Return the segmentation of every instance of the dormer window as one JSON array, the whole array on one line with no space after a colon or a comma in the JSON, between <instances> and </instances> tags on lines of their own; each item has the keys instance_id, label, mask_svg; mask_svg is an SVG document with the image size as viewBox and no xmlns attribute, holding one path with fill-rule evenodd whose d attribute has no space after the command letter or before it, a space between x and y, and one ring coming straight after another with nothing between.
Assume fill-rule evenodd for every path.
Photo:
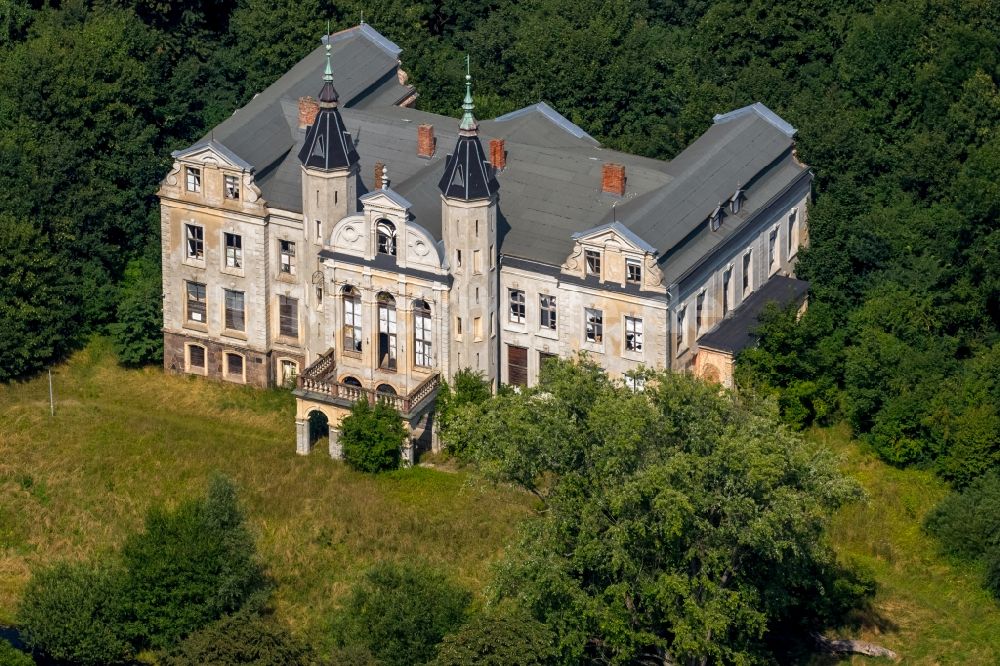
<instances>
[{"instance_id":1,"label":"dormer window","mask_svg":"<svg viewBox=\"0 0 1000 666\"><path fill-rule=\"evenodd\" d=\"M187 191L197 193L201 191L201 169L193 167L186 167L186 187Z\"/></svg>"},{"instance_id":2,"label":"dormer window","mask_svg":"<svg viewBox=\"0 0 1000 666\"><path fill-rule=\"evenodd\" d=\"M635 259L626 259L626 278L628 283L637 284L641 284L642 274L642 269L640 261Z\"/></svg>"},{"instance_id":3,"label":"dormer window","mask_svg":"<svg viewBox=\"0 0 1000 666\"><path fill-rule=\"evenodd\" d=\"M226 199L233 200L240 200L240 193L239 180L237 176L227 175L224 178L224 194Z\"/></svg>"},{"instance_id":4,"label":"dormer window","mask_svg":"<svg viewBox=\"0 0 1000 666\"><path fill-rule=\"evenodd\" d=\"M730 199L729 206L730 212L735 215L739 213L741 209L743 198L744 200L744 190L738 188L737 190Z\"/></svg>"},{"instance_id":5,"label":"dormer window","mask_svg":"<svg viewBox=\"0 0 1000 666\"><path fill-rule=\"evenodd\" d=\"M709 218L710 227L712 231L717 231L721 226L724 214L721 202L712 213Z\"/></svg>"},{"instance_id":6,"label":"dormer window","mask_svg":"<svg viewBox=\"0 0 1000 666\"><path fill-rule=\"evenodd\" d=\"M386 220L379 220L376 226L377 248L378 253L392 256L396 256L396 230L393 224Z\"/></svg>"},{"instance_id":7,"label":"dormer window","mask_svg":"<svg viewBox=\"0 0 1000 666\"><path fill-rule=\"evenodd\" d=\"M601 252L594 250L585 250L585 256L586 274L600 276L601 272Z\"/></svg>"}]
</instances>

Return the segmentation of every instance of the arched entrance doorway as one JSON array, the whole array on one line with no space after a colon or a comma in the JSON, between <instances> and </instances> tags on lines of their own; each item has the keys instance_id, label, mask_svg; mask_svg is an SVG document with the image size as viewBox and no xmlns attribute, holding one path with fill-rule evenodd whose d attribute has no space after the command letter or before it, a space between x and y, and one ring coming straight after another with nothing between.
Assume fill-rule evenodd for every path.
<instances>
[{"instance_id":1,"label":"arched entrance doorway","mask_svg":"<svg viewBox=\"0 0 1000 666\"><path fill-rule=\"evenodd\" d=\"M309 445L311 449L319 440L329 437L329 419L322 411L314 410L308 414Z\"/></svg>"}]
</instances>

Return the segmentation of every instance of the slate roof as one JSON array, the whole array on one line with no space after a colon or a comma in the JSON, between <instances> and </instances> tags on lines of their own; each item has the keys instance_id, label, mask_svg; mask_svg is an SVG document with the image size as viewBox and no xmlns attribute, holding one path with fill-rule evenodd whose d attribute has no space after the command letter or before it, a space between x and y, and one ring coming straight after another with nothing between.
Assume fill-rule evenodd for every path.
<instances>
[{"instance_id":1,"label":"slate roof","mask_svg":"<svg viewBox=\"0 0 1000 666\"><path fill-rule=\"evenodd\" d=\"M320 109L315 121L306 131L302 147L298 154L299 161L305 166L328 171L350 167L359 161L352 137L344 126L343 120L337 108L332 107ZM326 84L323 89L325 91L330 85Z\"/></svg>"},{"instance_id":2,"label":"slate roof","mask_svg":"<svg viewBox=\"0 0 1000 666\"><path fill-rule=\"evenodd\" d=\"M454 153L448 156L442 176L437 187L445 196L469 201L488 199L499 190L494 168L487 160L481 143L476 135L464 134L457 141Z\"/></svg>"},{"instance_id":3,"label":"slate roof","mask_svg":"<svg viewBox=\"0 0 1000 666\"><path fill-rule=\"evenodd\" d=\"M779 275L772 277L746 299L731 314L720 322L711 330L700 337L697 344L701 347L736 354L755 343L756 337L753 332L758 323L759 317L769 303L775 303L782 307L795 303L801 303L808 291L809 282Z\"/></svg>"},{"instance_id":4,"label":"slate roof","mask_svg":"<svg viewBox=\"0 0 1000 666\"><path fill-rule=\"evenodd\" d=\"M724 240L763 205L809 173L792 155L794 129L760 103L718 116L708 131L668 163L607 149L543 101L491 120L479 121L479 141L484 145L496 137L505 140L506 168L495 174L483 174L484 188L499 186L500 253L559 267L572 249L573 235L615 221L648 246L657 249L669 285ZM399 48L365 24L331 36L333 71L344 128L351 136L361 160L357 190L360 197L372 187L375 162L386 163L393 177L393 189L411 202L414 221L441 238L440 190L448 154L458 152L458 119L394 105L415 92L397 81ZM256 169L255 179L270 207L301 212L301 169L297 158L307 134L297 126L297 99L303 96L316 96L322 86L324 52L322 44L279 79L211 132L210 137ZM602 166L608 162L623 164L626 171L626 193L621 197L601 192ZM728 201L739 188L745 195L739 215L724 215L719 231L708 229L707 218L720 203ZM438 149L430 159L417 155L417 125L433 124Z\"/></svg>"}]
</instances>

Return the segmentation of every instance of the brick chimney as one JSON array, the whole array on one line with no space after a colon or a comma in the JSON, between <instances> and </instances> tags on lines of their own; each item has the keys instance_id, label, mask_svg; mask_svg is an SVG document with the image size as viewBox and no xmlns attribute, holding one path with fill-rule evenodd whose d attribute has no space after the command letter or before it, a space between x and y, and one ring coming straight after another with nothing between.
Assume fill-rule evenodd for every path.
<instances>
[{"instance_id":1,"label":"brick chimney","mask_svg":"<svg viewBox=\"0 0 1000 666\"><path fill-rule=\"evenodd\" d=\"M602 171L602 192L609 193L618 196L623 196L625 192L625 184L626 182L624 165L613 163L604 163Z\"/></svg>"},{"instance_id":2,"label":"brick chimney","mask_svg":"<svg viewBox=\"0 0 1000 666\"><path fill-rule=\"evenodd\" d=\"M298 114L299 128L304 129L314 123L319 111L319 105L317 100L311 97L307 96L305 97L300 97L298 101Z\"/></svg>"},{"instance_id":3,"label":"brick chimney","mask_svg":"<svg viewBox=\"0 0 1000 666\"><path fill-rule=\"evenodd\" d=\"M374 189L381 189L383 182L383 177L384 163L380 162L376 162L374 166Z\"/></svg>"},{"instance_id":4,"label":"brick chimney","mask_svg":"<svg viewBox=\"0 0 1000 666\"><path fill-rule=\"evenodd\" d=\"M492 139L490 142L490 162L497 170L501 170L505 168L506 162L505 144L503 139Z\"/></svg>"},{"instance_id":5,"label":"brick chimney","mask_svg":"<svg viewBox=\"0 0 1000 666\"><path fill-rule=\"evenodd\" d=\"M432 157L435 151L436 143L433 125L429 124L422 124L418 126L418 143L417 152L419 157Z\"/></svg>"}]
</instances>

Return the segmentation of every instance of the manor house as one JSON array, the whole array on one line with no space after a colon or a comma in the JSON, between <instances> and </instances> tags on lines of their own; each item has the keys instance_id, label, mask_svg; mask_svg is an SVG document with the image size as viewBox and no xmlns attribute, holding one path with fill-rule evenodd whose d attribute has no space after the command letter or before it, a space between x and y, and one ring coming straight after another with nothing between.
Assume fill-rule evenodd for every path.
<instances>
[{"instance_id":1,"label":"manor house","mask_svg":"<svg viewBox=\"0 0 1000 666\"><path fill-rule=\"evenodd\" d=\"M311 448L310 415L329 421L331 455L340 455L336 426L355 400L387 399L396 406L420 447L431 441L433 403L441 381L466 367L480 372L494 384L532 385L545 359L586 352L612 375L634 384L633 369L656 368L693 372L729 386L733 355L747 344L757 315L767 301L803 301L806 284L792 277L798 248L807 241L807 209L812 175L795 157L794 128L760 103L717 115L708 131L669 162L612 151L543 102L485 121L476 119L469 76L461 121L413 109L417 95L400 66L400 49L365 23L334 35L197 143L173 154L173 166L160 187L166 369L259 386L295 386L299 453Z\"/></svg>"}]
</instances>

